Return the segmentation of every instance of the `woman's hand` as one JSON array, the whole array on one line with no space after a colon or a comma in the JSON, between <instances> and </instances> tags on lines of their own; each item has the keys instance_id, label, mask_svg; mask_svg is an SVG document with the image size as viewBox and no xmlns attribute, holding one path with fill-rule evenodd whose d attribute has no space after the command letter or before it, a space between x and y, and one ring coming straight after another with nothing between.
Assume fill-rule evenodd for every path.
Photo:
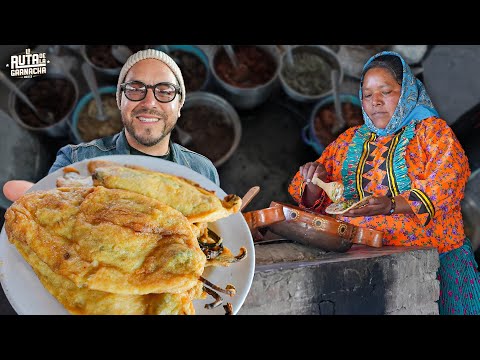
<instances>
[{"instance_id":1,"label":"woman's hand","mask_svg":"<svg viewBox=\"0 0 480 360\"><path fill-rule=\"evenodd\" d=\"M326 181L327 175L326 170L322 163L314 162L310 162L301 166L299 170L300 174L304 180L307 184L304 190L302 201L303 205L307 207L311 207L314 205L315 201L319 199L321 194L323 190L319 187L313 184L312 180L315 174L320 180Z\"/></svg>"},{"instance_id":2,"label":"woman's hand","mask_svg":"<svg viewBox=\"0 0 480 360\"><path fill-rule=\"evenodd\" d=\"M322 163L314 162L310 162L305 164L300 167L300 173L304 180L308 183L310 183L314 176L316 174L318 178L322 180L322 181L326 181L327 175L327 173L325 168Z\"/></svg>"},{"instance_id":3,"label":"woman's hand","mask_svg":"<svg viewBox=\"0 0 480 360\"><path fill-rule=\"evenodd\" d=\"M389 214L392 207L392 203L390 197L385 196L381 196L375 197L375 196L367 200L369 202L367 204L357 208L349 210L349 211L343 214L343 216L352 217L364 216L387 215Z\"/></svg>"}]
</instances>

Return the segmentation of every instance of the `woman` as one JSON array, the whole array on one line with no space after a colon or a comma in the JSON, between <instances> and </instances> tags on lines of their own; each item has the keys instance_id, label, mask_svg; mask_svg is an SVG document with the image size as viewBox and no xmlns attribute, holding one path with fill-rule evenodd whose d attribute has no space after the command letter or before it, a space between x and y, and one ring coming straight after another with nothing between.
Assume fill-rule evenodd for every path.
<instances>
[{"instance_id":1,"label":"woman","mask_svg":"<svg viewBox=\"0 0 480 360\"><path fill-rule=\"evenodd\" d=\"M369 195L373 195L366 206L348 211L338 219L357 225L384 231L384 244L399 246L435 246L440 254L440 267L437 274L440 284L439 314L480 314L480 280L470 241L465 237L460 204L470 172L466 155L451 129L435 110L421 82L412 74L411 70L400 55L394 52L381 52L368 60L363 69L359 94L365 124L347 130L328 146L317 161L303 165L290 184L289 192L300 207L322 213L331 202L322 190L311 182L314 174L324 181L342 181L345 188L343 198L360 200Z\"/></svg>"}]
</instances>

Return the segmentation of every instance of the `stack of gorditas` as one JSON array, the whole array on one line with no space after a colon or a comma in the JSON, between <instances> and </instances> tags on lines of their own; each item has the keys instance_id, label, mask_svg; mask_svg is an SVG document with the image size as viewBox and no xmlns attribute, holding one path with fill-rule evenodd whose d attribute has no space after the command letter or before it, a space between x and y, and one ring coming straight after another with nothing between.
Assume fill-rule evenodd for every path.
<instances>
[{"instance_id":1,"label":"stack of gorditas","mask_svg":"<svg viewBox=\"0 0 480 360\"><path fill-rule=\"evenodd\" d=\"M212 192L187 179L142 168L102 161L90 161L88 166L91 176L82 178L73 167L64 169L64 176L57 179L57 189L27 193L13 204L5 214L5 226L8 238L32 267L46 289L72 314L195 314L193 300L206 298L208 293L215 298L215 302L206 306L215 307L223 302L215 290L223 292L231 296L235 295L235 287L230 284L223 290L202 277L206 266L227 266L246 257L246 249L242 247L237 257L222 243L222 239L208 228L207 224L240 211L241 199L235 195L228 195L222 200ZM226 304L224 310L231 313L231 304Z\"/></svg>"}]
</instances>

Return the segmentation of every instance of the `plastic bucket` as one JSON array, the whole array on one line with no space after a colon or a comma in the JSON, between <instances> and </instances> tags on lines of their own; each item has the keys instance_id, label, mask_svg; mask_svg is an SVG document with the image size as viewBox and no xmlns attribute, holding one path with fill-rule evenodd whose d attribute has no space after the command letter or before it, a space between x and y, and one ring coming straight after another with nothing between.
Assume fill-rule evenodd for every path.
<instances>
[{"instance_id":1,"label":"plastic bucket","mask_svg":"<svg viewBox=\"0 0 480 360\"><path fill-rule=\"evenodd\" d=\"M280 82L285 93L291 98L296 101L303 102L315 102L333 93L331 82L331 70L336 69L338 72L338 80L340 84L343 79L343 70L338 57L336 53L326 46L318 45L298 45L289 49L282 55L279 76ZM320 68L319 63L308 64L294 79L298 79L295 87L292 83L292 78L288 78L288 73L285 73L289 68L288 58L290 53L293 56L300 54L307 54L315 56L322 59L324 64L328 65L328 67L322 66L323 73L319 71L313 73L312 67L316 66ZM315 85L312 81L321 77L324 79L326 84L324 89L318 93L314 94L301 93L298 88L302 84L302 89L317 90L316 88L321 86L317 83Z\"/></svg>"},{"instance_id":2,"label":"plastic bucket","mask_svg":"<svg viewBox=\"0 0 480 360\"><path fill-rule=\"evenodd\" d=\"M215 167L219 167L228 160L239 146L242 133L242 125L238 114L232 105L223 98L218 95L208 92L199 91L188 94L184 105L182 109L182 115L178 120L177 124L185 131L189 132L193 138L192 143L186 146L190 149L209 157ZM222 115L221 125L216 122L221 120L214 116L208 116L209 113L200 112L199 107L207 108ZM230 127L233 133L232 137L222 136L215 129L220 130L225 127ZM189 108L192 111L199 110L196 112L188 115ZM187 126L194 127L197 129L186 127ZM172 133L174 140L176 135ZM217 156L210 156L215 153Z\"/></svg>"},{"instance_id":3,"label":"plastic bucket","mask_svg":"<svg viewBox=\"0 0 480 360\"><path fill-rule=\"evenodd\" d=\"M280 69L280 55L277 47L270 45L253 45L268 53L273 59L275 69L271 78L264 83L250 87L241 87L235 86L223 80L216 71L216 58L222 48L223 47L219 46L213 50L212 56L210 56L210 66L215 82L219 85L222 96L224 96L235 108L243 110L252 109L260 105L266 101L272 92L278 82L278 78Z\"/></svg>"},{"instance_id":4,"label":"plastic bucket","mask_svg":"<svg viewBox=\"0 0 480 360\"><path fill-rule=\"evenodd\" d=\"M34 126L27 123L24 120L18 112L17 103L18 98L12 90L9 94L8 103L9 111L14 120L23 127L29 130L42 133L55 138L69 137L70 129L70 116L78 100L79 94L78 84L75 78L70 74L53 67L50 67L45 75L29 79L25 79L19 82L18 86L23 92L28 94L29 88L39 81L49 79L53 81L66 80L73 86L73 93L71 102L65 110L63 116L54 123L54 124L46 126ZM40 99L36 101L39 103L43 100ZM52 106L50 109L54 112ZM31 100L35 104L35 100Z\"/></svg>"},{"instance_id":5,"label":"plastic bucket","mask_svg":"<svg viewBox=\"0 0 480 360\"><path fill-rule=\"evenodd\" d=\"M78 129L78 125L79 117L82 111L85 107L90 101L94 101L93 94L89 92L81 98L73 112L72 119L72 130L74 141L78 143L85 141L82 137ZM115 94L117 89L115 86L108 86L99 88L100 95L107 94Z\"/></svg>"},{"instance_id":6,"label":"plastic bucket","mask_svg":"<svg viewBox=\"0 0 480 360\"><path fill-rule=\"evenodd\" d=\"M325 146L317 136L315 132L315 118L318 111L323 107L330 104L334 103L334 99L333 94L319 101L314 107L311 113L309 123L302 129L301 134L302 139L304 143L312 147L317 153L319 156L325 150ZM358 97L351 94L341 94L339 95L341 103L350 103L357 106L361 107L361 103Z\"/></svg>"},{"instance_id":7,"label":"plastic bucket","mask_svg":"<svg viewBox=\"0 0 480 360\"><path fill-rule=\"evenodd\" d=\"M182 75L184 78L187 94L187 98L189 92L205 90L208 86L210 82L211 76L210 68L209 63L209 59L203 50L198 47L194 45L160 45L155 47L157 49L166 52L176 61L182 71ZM173 51L185 52L193 55L199 59L203 65L205 70L205 76L204 81L200 84L193 84L194 79L193 77L198 76L198 72L193 69L187 68L188 64L183 64L178 62L176 58L171 52L175 52ZM191 86L188 84L192 84Z\"/></svg>"}]
</instances>

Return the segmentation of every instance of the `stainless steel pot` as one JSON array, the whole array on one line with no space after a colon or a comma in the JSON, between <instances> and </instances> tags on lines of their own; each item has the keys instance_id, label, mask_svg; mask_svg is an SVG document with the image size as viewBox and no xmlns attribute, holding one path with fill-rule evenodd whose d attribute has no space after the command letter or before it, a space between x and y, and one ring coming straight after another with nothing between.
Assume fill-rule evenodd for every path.
<instances>
[{"instance_id":1,"label":"stainless steel pot","mask_svg":"<svg viewBox=\"0 0 480 360\"><path fill-rule=\"evenodd\" d=\"M18 98L12 90L9 94L8 105L9 112L15 121L23 127L31 131L42 133L52 137L67 137L70 133L70 116L79 98L79 90L77 80L69 73L58 67L51 66L47 69L47 73L40 78L47 78L54 79L56 78L65 79L72 84L74 91L74 98L67 113L60 119L56 119L57 121L52 125L41 127L34 127L24 122L17 111L17 100ZM25 79L18 83L18 87L24 92L35 83L36 78L32 78L30 79Z\"/></svg>"},{"instance_id":2,"label":"stainless steel pot","mask_svg":"<svg viewBox=\"0 0 480 360\"><path fill-rule=\"evenodd\" d=\"M199 106L205 106L219 111L225 115L225 120L233 129L233 137L230 148L219 158L213 162L215 167L219 167L229 159L238 147L242 136L242 127L240 117L232 105L223 98L213 93L201 91L198 91L187 94L185 103L182 110L183 111L187 110L192 107ZM215 139L212 139L212 146L216 146L214 144ZM195 132L190 135L195 139Z\"/></svg>"},{"instance_id":3,"label":"stainless steel pot","mask_svg":"<svg viewBox=\"0 0 480 360\"><path fill-rule=\"evenodd\" d=\"M231 85L220 78L215 69L214 61L218 51L223 48L219 46L213 49L209 58L211 71L215 82L219 85L222 94L232 105L238 109L251 109L256 107L265 102L270 95L272 91L278 83L278 79L280 67L280 55L277 47L272 45L254 45L268 52L273 58L275 63L276 69L272 78L266 83L250 88L242 88Z\"/></svg>"},{"instance_id":4,"label":"stainless steel pot","mask_svg":"<svg viewBox=\"0 0 480 360\"><path fill-rule=\"evenodd\" d=\"M330 80L331 73L331 69L336 69L338 72L338 82L341 84L343 80L343 69L336 53L328 47L320 45L297 45L287 50L283 55L281 59L280 71L279 76L280 82L285 93L295 100L301 102L315 102L333 94L333 91ZM323 91L317 94L313 95L304 94L293 88L285 76L284 72L288 64L288 60L289 52L292 56L297 53L305 53L317 56L325 61L329 65L327 74L323 73L316 73L318 76L322 75L327 77L329 79L327 88ZM307 79L311 78L309 75ZM304 74L309 74L308 72Z\"/></svg>"}]
</instances>

